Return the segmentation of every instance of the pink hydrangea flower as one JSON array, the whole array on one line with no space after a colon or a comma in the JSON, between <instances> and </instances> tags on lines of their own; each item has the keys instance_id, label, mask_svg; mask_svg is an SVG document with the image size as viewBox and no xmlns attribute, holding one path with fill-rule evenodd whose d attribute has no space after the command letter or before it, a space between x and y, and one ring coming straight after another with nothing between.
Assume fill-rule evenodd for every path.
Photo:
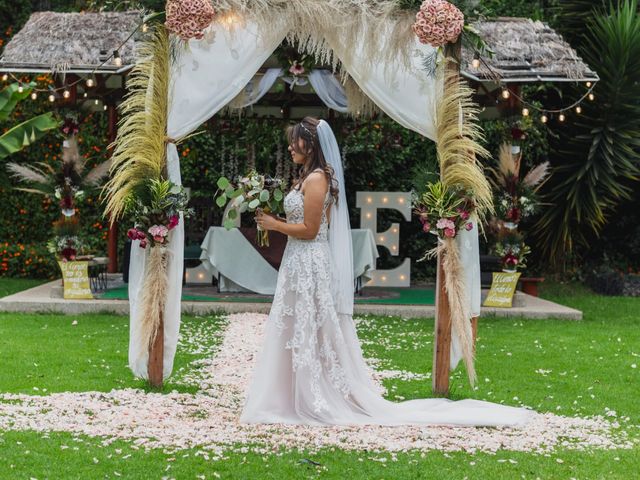
<instances>
[{"instance_id":1,"label":"pink hydrangea flower","mask_svg":"<svg viewBox=\"0 0 640 480\"><path fill-rule=\"evenodd\" d=\"M444 231L444 235L449 238L453 238L455 235L455 229L451 228L445 228Z\"/></svg>"},{"instance_id":2,"label":"pink hydrangea flower","mask_svg":"<svg viewBox=\"0 0 640 480\"><path fill-rule=\"evenodd\" d=\"M215 12L210 0L168 0L165 8L166 14L166 19L165 26L171 32L177 35L182 39L187 41L193 38L200 39L204 36L204 31L211 23L215 17Z\"/></svg>"},{"instance_id":3,"label":"pink hydrangea flower","mask_svg":"<svg viewBox=\"0 0 640 480\"><path fill-rule=\"evenodd\" d=\"M437 221L436 227L439 229L447 229L447 228L451 229L455 229L455 225L453 221L449 219L445 218L442 218Z\"/></svg>"},{"instance_id":4,"label":"pink hydrangea flower","mask_svg":"<svg viewBox=\"0 0 640 480\"><path fill-rule=\"evenodd\" d=\"M152 236L154 241L158 243L164 243L165 239L168 234L168 228L163 225L155 225L150 227L148 231Z\"/></svg>"},{"instance_id":5,"label":"pink hydrangea flower","mask_svg":"<svg viewBox=\"0 0 640 480\"><path fill-rule=\"evenodd\" d=\"M462 31L464 24L464 15L457 7L445 0L425 0L422 4L416 16L416 21L413 26L413 30L422 44L430 44L437 48L456 41Z\"/></svg>"}]
</instances>

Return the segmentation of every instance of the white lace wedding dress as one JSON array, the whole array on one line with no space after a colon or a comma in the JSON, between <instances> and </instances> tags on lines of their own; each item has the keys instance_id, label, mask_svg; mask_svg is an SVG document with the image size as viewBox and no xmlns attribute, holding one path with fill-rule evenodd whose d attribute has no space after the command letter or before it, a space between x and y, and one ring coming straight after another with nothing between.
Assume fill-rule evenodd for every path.
<instances>
[{"instance_id":1,"label":"white lace wedding dress","mask_svg":"<svg viewBox=\"0 0 640 480\"><path fill-rule=\"evenodd\" d=\"M331 196L327 192L319 232L314 240L302 240L289 237L280 268L272 307L265 327L264 346L258 358L240 421L246 423L331 424L347 425L354 424L398 425L403 424L436 424L478 426L519 425L525 423L531 414L529 410L473 400L452 401L445 399L420 399L397 403L383 399L379 386L371 379L369 370L364 360L352 316L336 314L331 289L331 277L332 260L327 238L328 228L326 212L331 203ZM304 216L304 195L294 188L286 197L284 203L288 223L302 223Z\"/></svg>"}]
</instances>

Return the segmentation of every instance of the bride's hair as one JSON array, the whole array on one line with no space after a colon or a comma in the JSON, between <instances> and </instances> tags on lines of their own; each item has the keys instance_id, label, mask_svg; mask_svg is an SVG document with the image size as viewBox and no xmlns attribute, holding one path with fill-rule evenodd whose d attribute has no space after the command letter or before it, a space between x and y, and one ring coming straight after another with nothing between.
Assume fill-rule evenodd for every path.
<instances>
[{"instance_id":1,"label":"bride's hair","mask_svg":"<svg viewBox=\"0 0 640 480\"><path fill-rule=\"evenodd\" d=\"M308 160L299 171L299 175L295 182L294 187L298 188L311 172L320 169L324 172L328 182L331 196L337 204L338 198L338 194L337 181L335 180L333 168L327 163L323 155L319 142L317 130L319 120L313 117L305 117L302 121L287 128L287 136L289 143L296 152L305 156Z\"/></svg>"}]
</instances>

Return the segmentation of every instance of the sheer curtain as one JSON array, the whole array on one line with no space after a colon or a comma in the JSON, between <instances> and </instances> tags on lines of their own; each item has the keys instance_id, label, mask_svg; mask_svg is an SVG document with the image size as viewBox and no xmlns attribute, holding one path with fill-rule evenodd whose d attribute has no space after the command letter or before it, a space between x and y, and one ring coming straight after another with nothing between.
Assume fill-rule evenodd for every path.
<instances>
[{"instance_id":1,"label":"sheer curtain","mask_svg":"<svg viewBox=\"0 0 640 480\"><path fill-rule=\"evenodd\" d=\"M232 29L217 23L211 25L202 40L190 40L188 47L182 51L171 67L171 84L169 93L168 136L177 139L190 133L212 116L238 95L284 38L287 30L264 37L255 23L248 21L243 24L234 25ZM168 274L169 278L164 321L164 379L172 373L180 323L180 305L182 289L184 238L184 223L181 218L180 224L171 232ZM136 240L132 245L129 277L130 323L129 366L138 377L147 378L148 353L145 347L140 345L137 313L147 251L139 247ZM167 166L169 179L176 184L181 184L179 155L175 144L169 143L167 147ZM271 33L277 27L272 25Z\"/></svg>"},{"instance_id":2,"label":"sheer curtain","mask_svg":"<svg viewBox=\"0 0 640 480\"><path fill-rule=\"evenodd\" d=\"M315 92L320 98L326 106L339 112L347 113L347 100L344 88L332 72L324 69L317 69L311 71L308 76L309 80Z\"/></svg>"}]
</instances>

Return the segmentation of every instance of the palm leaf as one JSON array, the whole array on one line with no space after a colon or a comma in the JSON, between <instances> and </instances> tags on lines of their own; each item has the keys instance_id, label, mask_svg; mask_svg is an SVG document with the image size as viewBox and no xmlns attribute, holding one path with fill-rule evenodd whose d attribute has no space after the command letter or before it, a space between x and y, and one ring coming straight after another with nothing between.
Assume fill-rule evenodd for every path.
<instances>
[{"instance_id":1,"label":"palm leaf","mask_svg":"<svg viewBox=\"0 0 640 480\"><path fill-rule=\"evenodd\" d=\"M640 175L640 105L637 100L640 96L640 30L637 0L620 0L609 12L597 12L589 21L579 51L587 63L599 73L600 81L595 88L596 102L585 104L583 113L573 124L558 128L558 139L552 146L552 161L554 172L545 186L543 200L554 205L543 213L535 229L544 255L557 265L561 265L576 245L587 245L591 236L599 234L607 221L607 217L622 200L630 198L635 183ZM591 12L591 3L574 0L567 4L575 8L579 4ZM565 15L573 14L573 10L566 10ZM577 90L571 94L580 94Z\"/></svg>"}]
</instances>

